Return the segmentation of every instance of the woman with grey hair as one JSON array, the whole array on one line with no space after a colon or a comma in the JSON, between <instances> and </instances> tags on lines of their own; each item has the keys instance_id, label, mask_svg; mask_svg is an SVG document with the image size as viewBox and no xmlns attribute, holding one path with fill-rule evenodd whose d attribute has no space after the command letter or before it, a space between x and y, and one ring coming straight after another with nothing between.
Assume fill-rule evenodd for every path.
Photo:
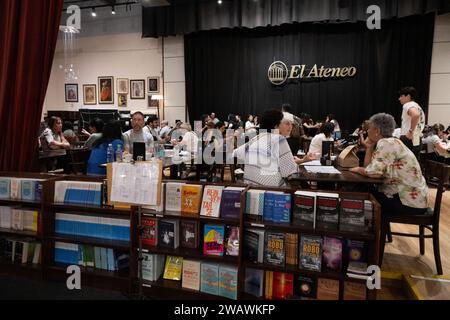
<instances>
[{"instance_id":1,"label":"woman with grey hair","mask_svg":"<svg viewBox=\"0 0 450 320\"><path fill-rule=\"evenodd\" d=\"M428 189L419 164L415 156L408 147L406 147L400 139L391 137L396 125L394 119L390 114L380 113L371 117L369 121L368 137L364 142L366 149L366 153L363 167L352 168L351 171L356 173L374 178L383 178L386 182L380 185L373 193L380 204L382 209L382 214L390 215L413 214L422 214L426 212L427 205Z\"/></svg>"}]
</instances>

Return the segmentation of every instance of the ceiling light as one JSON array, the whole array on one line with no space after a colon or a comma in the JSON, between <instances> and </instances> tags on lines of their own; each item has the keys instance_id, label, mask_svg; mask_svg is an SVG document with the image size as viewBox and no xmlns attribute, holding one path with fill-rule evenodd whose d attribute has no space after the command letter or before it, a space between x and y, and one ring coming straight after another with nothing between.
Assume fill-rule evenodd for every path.
<instances>
[{"instance_id":1,"label":"ceiling light","mask_svg":"<svg viewBox=\"0 0 450 320\"><path fill-rule=\"evenodd\" d=\"M98 16L97 15L95 9L96 8L92 8L91 16L94 17Z\"/></svg>"},{"instance_id":2,"label":"ceiling light","mask_svg":"<svg viewBox=\"0 0 450 320\"><path fill-rule=\"evenodd\" d=\"M222 0L218 0L217 2L218 4L222 4Z\"/></svg>"},{"instance_id":3,"label":"ceiling light","mask_svg":"<svg viewBox=\"0 0 450 320\"><path fill-rule=\"evenodd\" d=\"M113 5L112 8L111 14L114 15L116 14L115 8Z\"/></svg>"}]
</instances>

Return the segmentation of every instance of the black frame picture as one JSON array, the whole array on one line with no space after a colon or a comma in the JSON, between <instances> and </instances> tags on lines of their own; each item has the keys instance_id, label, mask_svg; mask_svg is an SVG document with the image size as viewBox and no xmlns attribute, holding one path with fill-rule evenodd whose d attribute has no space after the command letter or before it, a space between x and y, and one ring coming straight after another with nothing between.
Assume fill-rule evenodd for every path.
<instances>
[{"instance_id":1,"label":"black frame picture","mask_svg":"<svg viewBox=\"0 0 450 320\"><path fill-rule=\"evenodd\" d=\"M148 82L148 93L151 94L155 94L159 93L159 77L149 77L147 78Z\"/></svg>"},{"instance_id":2,"label":"black frame picture","mask_svg":"<svg viewBox=\"0 0 450 320\"><path fill-rule=\"evenodd\" d=\"M78 84L65 84L65 102L77 102L79 101L78 96Z\"/></svg>"},{"instance_id":3,"label":"black frame picture","mask_svg":"<svg viewBox=\"0 0 450 320\"><path fill-rule=\"evenodd\" d=\"M130 99L145 99L146 92L145 89L145 80L139 79L138 80L134 79L135 80L130 80ZM139 91L136 90L139 88Z\"/></svg>"}]
</instances>

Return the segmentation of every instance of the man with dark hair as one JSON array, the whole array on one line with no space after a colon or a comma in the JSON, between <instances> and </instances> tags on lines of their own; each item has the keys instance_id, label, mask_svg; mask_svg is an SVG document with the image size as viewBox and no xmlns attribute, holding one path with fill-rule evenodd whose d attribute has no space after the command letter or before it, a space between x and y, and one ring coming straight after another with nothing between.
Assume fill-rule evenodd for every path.
<instances>
[{"instance_id":1,"label":"man with dark hair","mask_svg":"<svg viewBox=\"0 0 450 320\"><path fill-rule=\"evenodd\" d=\"M157 130L157 129L159 125L159 120L157 116L153 115L151 115L147 120L146 125L143 130L146 131L147 131L153 136L153 140L156 141L160 141L161 139Z\"/></svg>"},{"instance_id":2,"label":"man with dark hair","mask_svg":"<svg viewBox=\"0 0 450 320\"><path fill-rule=\"evenodd\" d=\"M399 101L403 106L401 130L401 136L400 138L403 142L415 155L417 159L419 159L421 146L420 145L420 140L422 132L425 126L425 115L421 107L414 101L416 97L416 91L414 87L403 87L399 92Z\"/></svg>"},{"instance_id":3,"label":"man with dark hair","mask_svg":"<svg viewBox=\"0 0 450 320\"><path fill-rule=\"evenodd\" d=\"M131 121L132 129L131 129L123 134L124 147L124 151L129 153L133 153L133 142L141 142L146 143L153 141L153 137L148 130L143 130L144 125L145 125L143 112L137 112L133 113Z\"/></svg>"}]
</instances>

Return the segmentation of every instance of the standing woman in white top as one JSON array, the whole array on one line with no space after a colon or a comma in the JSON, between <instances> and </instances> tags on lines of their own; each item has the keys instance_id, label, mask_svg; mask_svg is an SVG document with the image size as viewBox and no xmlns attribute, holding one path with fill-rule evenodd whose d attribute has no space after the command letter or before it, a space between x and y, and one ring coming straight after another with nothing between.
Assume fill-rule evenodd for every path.
<instances>
[{"instance_id":1,"label":"standing woman in white top","mask_svg":"<svg viewBox=\"0 0 450 320\"><path fill-rule=\"evenodd\" d=\"M341 130L339 124L336 119L335 119L333 114L329 114L326 119L326 122L329 122L333 124L334 126L334 139L337 140L341 139Z\"/></svg>"},{"instance_id":2,"label":"standing woman in white top","mask_svg":"<svg viewBox=\"0 0 450 320\"><path fill-rule=\"evenodd\" d=\"M315 159L320 159L320 158L322 154L322 142L325 141L334 141L333 135L332 135L334 131L334 124L331 122L327 122L322 125L321 129L321 133L317 134L311 141L309 149L308 154L313 155Z\"/></svg>"}]
</instances>

